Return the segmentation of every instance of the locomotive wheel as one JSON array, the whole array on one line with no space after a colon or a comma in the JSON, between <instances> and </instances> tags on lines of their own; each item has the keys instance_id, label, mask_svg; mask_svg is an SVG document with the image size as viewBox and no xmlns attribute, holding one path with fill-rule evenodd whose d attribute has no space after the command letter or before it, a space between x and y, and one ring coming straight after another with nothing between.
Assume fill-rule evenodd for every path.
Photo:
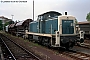
<instances>
[{"instance_id":1,"label":"locomotive wheel","mask_svg":"<svg viewBox=\"0 0 90 60\"><path fill-rule=\"evenodd\" d=\"M67 42L69 43L66 43L65 47L67 51L68 50L71 49L71 47L72 49L75 43L71 42Z\"/></svg>"},{"instance_id":2,"label":"locomotive wheel","mask_svg":"<svg viewBox=\"0 0 90 60\"><path fill-rule=\"evenodd\" d=\"M42 37L39 36L38 39L39 39L38 42L40 44L42 44Z\"/></svg>"},{"instance_id":3,"label":"locomotive wheel","mask_svg":"<svg viewBox=\"0 0 90 60\"><path fill-rule=\"evenodd\" d=\"M80 43L83 43L84 41L85 40L81 38L80 41Z\"/></svg>"},{"instance_id":4,"label":"locomotive wheel","mask_svg":"<svg viewBox=\"0 0 90 60\"><path fill-rule=\"evenodd\" d=\"M30 35L28 37L29 41L32 41L33 37L34 36Z\"/></svg>"}]
</instances>

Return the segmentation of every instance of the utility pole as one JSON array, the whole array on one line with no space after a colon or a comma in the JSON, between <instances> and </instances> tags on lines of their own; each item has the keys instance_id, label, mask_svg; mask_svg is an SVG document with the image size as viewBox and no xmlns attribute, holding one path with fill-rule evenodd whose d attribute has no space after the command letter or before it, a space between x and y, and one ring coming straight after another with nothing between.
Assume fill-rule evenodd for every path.
<instances>
[{"instance_id":1,"label":"utility pole","mask_svg":"<svg viewBox=\"0 0 90 60\"><path fill-rule=\"evenodd\" d=\"M34 19L34 0L33 1L33 21Z\"/></svg>"},{"instance_id":2,"label":"utility pole","mask_svg":"<svg viewBox=\"0 0 90 60\"><path fill-rule=\"evenodd\" d=\"M2 18L3 30L4 32L4 23L5 25L4 17L2 17Z\"/></svg>"},{"instance_id":3,"label":"utility pole","mask_svg":"<svg viewBox=\"0 0 90 60\"><path fill-rule=\"evenodd\" d=\"M15 15L11 15L12 17L12 25L13 23L13 16Z\"/></svg>"}]
</instances>

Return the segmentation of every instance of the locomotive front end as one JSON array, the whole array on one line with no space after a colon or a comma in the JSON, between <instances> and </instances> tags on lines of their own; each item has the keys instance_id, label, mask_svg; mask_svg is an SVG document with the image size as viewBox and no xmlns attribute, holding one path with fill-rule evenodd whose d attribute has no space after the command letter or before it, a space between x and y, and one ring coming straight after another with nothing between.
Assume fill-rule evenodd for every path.
<instances>
[{"instance_id":1,"label":"locomotive front end","mask_svg":"<svg viewBox=\"0 0 90 60\"><path fill-rule=\"evenodd\" d=\"M77 39L76 40L76 35L75 22L76 18L72 16L64 15L66 16L59 16L58 19L58 30L60 33L60 46L67 48L70 48L74 46Z\"/></svg>"}]
</instances>

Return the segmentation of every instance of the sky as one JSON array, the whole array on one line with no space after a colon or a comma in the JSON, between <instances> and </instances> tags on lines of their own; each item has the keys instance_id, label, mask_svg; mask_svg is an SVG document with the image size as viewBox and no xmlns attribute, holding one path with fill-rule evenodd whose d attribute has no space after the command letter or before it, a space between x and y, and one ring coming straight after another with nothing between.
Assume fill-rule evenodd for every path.
<instances>
[{"instance_id":1,"label":"sky","mask_svg":"<svg viewBox=\"0 0 90 60\"><path fill-rule=\"evenodd\" d=\"M34 13L34 19L36 20L38 15L39 15L45 12L50 11L56 11L62 13L63 15L66 10L68 13L68 15L72 15L76 17L76 18L79 22L84 21L86 21L86 16L88 12L89 14L90 10L90 0L34 0L34 10L35 8ZM14 21L19 20L20 21L30 18L32 19L33 17L33 12L32 14L33 10L33 6L32 8L33 4L33 0L0 0L0 12L0 16L4 16L10 19L12 19L12 16L10 15L14 15L13 18ZM26 2L21 2L23 3L19 2L1 2L2 1L28 1Z\"/></svg>"}]
</instances>

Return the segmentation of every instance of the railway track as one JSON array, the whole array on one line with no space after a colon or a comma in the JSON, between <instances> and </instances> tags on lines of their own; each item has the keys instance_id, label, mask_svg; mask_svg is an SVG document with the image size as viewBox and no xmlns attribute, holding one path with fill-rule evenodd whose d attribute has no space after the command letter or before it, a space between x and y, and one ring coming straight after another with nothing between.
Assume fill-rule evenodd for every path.
<instances>
[{"instance_id":1,"label":"railway track","mask_svg":"<svg viewBox=\"0 0 90 60\"><path fill-rule=\"evenodd\" d=\"M27 50L23 47L11 40L4 36L5 35L0 34L0 37L3 42L7 48L10 53L12 57L10 57L14 60L41 60L41 59L29 51Z\"/></svg>"},{"instance_id":2,"label":"railway track","mask_svg":"<svg viewBox=\"0 0 90 60\"><path fill-rule=\"evenodd\" d=\"M90 44L86 43L82 43L77 45L75 46L77 46L88 49L90 49Z\"/></svg>"},{"instance_id":3,"label":"railway track","mask_svg":"<svg viewBox=\"0 0 90 60\"><path fill-rule=\"evenodd\" d=\"M60 50L54 50L57 52L61 55L64 55L69 57L73 59L74 60L90 60L90 54L88 54L83 51L77 50L77 47L75 51L75 47L74 49L66 50L62 48L58 49Z\"/></svg>"},{"instance_id":4,"label":"railway track","mask_svg":"<svg viewBox=\"0 0 90 60\"><path fill-rule=\"evenodd\" d=\"M67 51L62 54L64 54L71 57L72 58L76 60L90 60L90 55L89 55L85 53L72 50L68 51Z\"/></svg>"},{"instance_id":5,"label":"railway track","mask_svg":"<svg viewBox=\"0 0 90 60\"><path fill-rule=\"evenodd\" d=\"M76 49L78 48L74 48L77 50L72 49L71 50L67 50L63 48L59 48L61 49L53 49L51 50L55 51L56 55L58 54L66 56L72 58L72 60L90 60L90 54L88 52L88 54L83 51L78 50ZM88 49L88 51L89 51L89 50ZM57 53L56 54L56 52L57 52Z\"/></svg>"},{"instance_id":6,"label":"railway track","mask_svg":"<svg viewBox=\"0 0 90 60\"><path fill-rule=\"evenodd\" d=\"M62 51L61 50L58 51L59 52L59 54L67 55L66 56L71 57L73 60L90 60L90 55L83 52L80 52L80 51L76 51L74 49L73 50L66 51L66 50ZM24 57L24 55L21 54L21 56L20 57L18 57L19 55L16 55L15 59L16 57L19 58L17 60L30 60L30 58L25 55L27 57ZM5 39L5 37L1 37ZM38 59L34 59L34 60L38 60ZM15 56L15 54L13 54ZM27 59L28 57L29 59ZM16 43L15 44L16 45ZM9 43L10 44L10 43ZM15 48L16 49L16 48ZM22 48L21 48L22 49ZM55 51L55 50L54 51ZM57 50L56 50L57 51ZM16 53L16 52L15 53ZM23 53L23 52L22 52ZM33 60L33 59L32 59Z\"/></svg>"}]
</instances>

